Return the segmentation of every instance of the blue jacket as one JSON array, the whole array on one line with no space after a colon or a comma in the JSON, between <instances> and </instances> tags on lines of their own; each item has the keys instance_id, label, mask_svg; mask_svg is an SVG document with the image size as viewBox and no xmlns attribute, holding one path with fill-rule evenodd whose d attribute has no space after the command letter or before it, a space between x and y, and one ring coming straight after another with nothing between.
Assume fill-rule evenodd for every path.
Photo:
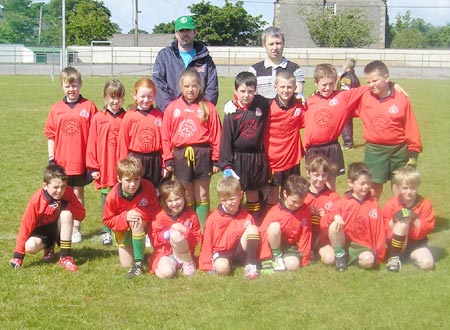
<instances>
[{"instance_id":1,"label":"blue jacket","mask_svg":"<svg viewBox=\"0 0 450 330\"><path fill-rule=\"evenodd\" d=\"M171 45L159 51L153 67L152 79L157 86L156 97L156 106L164 112L170 102L178 98L181 94L179 87L179 78L182 72L185 68L184 63L180 55L177 41L175 40ZM216 105L218 98L218 81L216 68L207 48L203 43L194 41L194 46L196 53L187 67L195 67L200 74L204 88L205 98Z\"/></svg>"}]
</instances>

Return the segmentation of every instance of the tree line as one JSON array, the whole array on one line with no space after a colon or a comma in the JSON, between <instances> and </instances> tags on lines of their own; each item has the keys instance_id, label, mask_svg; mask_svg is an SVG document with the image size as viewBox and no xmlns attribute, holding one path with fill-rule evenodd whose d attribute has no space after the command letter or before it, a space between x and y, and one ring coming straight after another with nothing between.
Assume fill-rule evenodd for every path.
<instances>
[{"instance_id":1,"label":"tree line","mask_svg":"<svg viewBox=\"0 0 450 330\"><path fill-rule=\"evenodd\" d=\"M30 46L44 45L48 46L61 45L61 0L52 0L47 3L28 0L0 0L3 10L3 16L0 20L0 43L18 43ZM213 5L208 1L204 1L189 6L190 13L195 16L198 33L198 39L212 46L259 46L261 32L268 22L264 21L261 15L253 16L246 11L241 0L234 3L226 1L222 7ZM303 12L311 36L318 47L343 47L348 48L368 46L374 42L371 32L373 28L366 16L360 9L349 9L333 15L322 12ZM111 21L111 12L102 1L90 0L66 0L66 45L89 45L92 40L101 41L109 40L113 34L123 32L117 24ZM412 17L409 11L402 15L397 15L393 24L389 24L389 17L387 17L386 39L386 48L398 48L441 49L450 48L450 22L445 26L437 27L427 23L422 19ZM174 33L174 21L156 25L151 33ZM138 30L142 35L150 32ZM133 28L128 34L135 33Z\"/></svg>"}]
</instances>

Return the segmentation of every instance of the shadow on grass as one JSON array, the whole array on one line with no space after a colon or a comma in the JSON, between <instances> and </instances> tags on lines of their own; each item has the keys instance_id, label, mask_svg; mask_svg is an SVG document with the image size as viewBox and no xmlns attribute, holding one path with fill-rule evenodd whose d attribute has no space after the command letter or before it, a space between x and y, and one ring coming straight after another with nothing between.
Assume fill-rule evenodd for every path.
<instances>
[{"instance_id":1,"label":"shadow on grass","mask_svg":"<svg viewBox=\"0 0 450 330\"><path fill-rule=\"evenodd\" d=\"M443 259L448 256L448 254L447 250L442 247L438 246L430 245L428 247L432 254L434 258L435 262L440 260Z\"/></svg>"},{"instance_id":2,"label":"shadow on grass","mask_svg":"<svg viewBox=\"0 0 450 330\"><path fill-rule=\"evenodd\" d=\"M438 232L450 230L450 220L446 218L440 217L435 217L435 227L434 232Z\"/></svg>"}]
</instances>

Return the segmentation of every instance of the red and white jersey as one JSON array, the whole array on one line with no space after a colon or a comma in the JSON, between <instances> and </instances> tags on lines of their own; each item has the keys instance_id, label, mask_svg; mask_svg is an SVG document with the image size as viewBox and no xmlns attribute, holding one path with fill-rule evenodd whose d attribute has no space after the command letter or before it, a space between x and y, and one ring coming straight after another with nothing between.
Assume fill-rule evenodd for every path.
<instances>
[{"instance_id":1,"label":"red and white jersey","mask_svg":"<svg viewBox=\"0 0 450 330\"><path fill-rule=\"evenodd\" d=\"M296 211L291 211L287 209L280 203L279 203L271 208L265 216L261 225L260 224L261 242L260 259L263 260L272 258L272 253L268 238L267 230L270 224L277 221L281 227L281 242L290 245L296 245L302 257L301 262L302 267L310 264L311 250L311 240L312 236L311 223L311 215L309 206L305 204Z\"/></svg>"},{"instance_id":2,"label":"red and white jersey","mask_svg":"<svg viewBox=\"0 0 450 330\"><path fill-rule=\"evenodd\" d=\"M16 242L15 252L25 255L25 244L34 230L39 227L50 224L58 220L61 211L66 210L70 211L72 214L74 219L81 221L85 218L86 211L85 209L76 196L72 187L67 186L64 194L61 200L55 200L42 188L37 191L31 198L28 204L22 219Z\"/></svg>"},{"instance_id":3,"label":"red and white jersey","mask_svg":"<svg viewBox=\"0 0 450 330\"><path fill-rule=\"evenodd\" d=\"M199 103L188 104L182 96L169 104L164 113L163 126L163 162L173 159L172 149L175 147L180 147L198 144L210 144L212 152L212 161L217 162L219 154L219 147L222 128L219 116L215 106L210 101L204 101L209 110L208 120L202 123L203 112Z\"/></svg>"},{"instance_id":4,"label":"red and white jersey","mask_svg":"<svg viewBox=\"0 0 450 330\"><path fill-rule=\"evenodd\" d=\"M361 118L364 127L363 134L363 138L369 143L387 145L396 145L407 142L408 150L420 153L422 150L422 145L419 131L415 116L410 102L408 97L392 89L390 96L381 100L372 94L370 91L365 93L361 99L360 105L355 114Z\"/></svg>"},{"instance_id":5,"label":"red and white jersey","mask_svg":"<svg viewBox=\"0 0 450 330\"><path fill-rule=\"evenodd\" d=\"M119 160L127 157L130 151L147 154L148 153L162 151L162 133L163 113L158 109L151 108L150 110L146 111L140 110L133 108L126 113L122 122L120 132L119 130L118 151L118 158Z\"/></svg>"},{"instance_id":6,"label":"red and white jersey","mask_svg":"<svg viewBox=\"0 0 450 330\"><path fill-rule=\"evenodd\" d=\"M232 215L225 213L219 204L219 207L210 214L207 219L205 225L201 250L199 257L199 269L205 271L213 270L212 259L215 252L229 251L238 243L248 226L255 224L252 216L245 210L241 208L236 215Z\"/></svg>"},{"instance_id":7,"label":"red and white jersey","mask_svg":"<svg viewBox=\"0 0 450 330\"><path fill-rule=\"evenodd\" d=\"M170 230L173 224L178 223L182 224L187 230L183 237L188 241L191 255L194 256L195 248L202 239L201 228L200 223L196 214L192 209L186 207L181 214L175 217L168 214L165 210L161 210L157 215L155 220L152 225L148 235L151 240L154 251L153 251L150 262L150 272L154 273L158 265L160 259L164 256L170 256L173 252L172 247L170 243L170 239L165 239L164 235L166 231Z\"/></svg>"},{"instance_id":8,"label":"red and white jersey","mask_svg":"<svg viewBox=\"0 0 450 330\"><path fill-rule=\"evenodd\" d=\"M295 99L286 107L282 107L279 102L278 97L271 101L269 116L267 122L267 128L265 132L265 150L269 161L269 165L272 171L278 172L290 169L299 164L304 154L300 133L300 129L304 127L304 113L305 107L300 101Z\"/></svg>"},{"instance_id":9,"label":"red and white jersey","mask_svg":"<svg viewBox=\"0 0 450 330\"><path fill-rule=\"evenodd\" d=\"M375 256L378 262L383 261L386 253L385 238L385 230L383 214L377 200L368 195L365 200L361 201L353 197L351 191L347 191L345 195L335 202L329 213L321 218L321 231L328 232L329 225L334 221L334 215L340 215L344 221L344 231L347 243L353 242L371 249Z\"/></svg>"},{"instance_id":10,"label":"red and white jersey","mask_svg":"<svg viewBox=\"0 0 450 330\"><path fill-rule=\"evenodd\" d=\"M408 208L417 216L418 224L417 228L412 221L410 224L408 238L412 240L421 240L427 237L433 230L435 226L435 220L433 208L431 202L427 199L419 195L418 195L415 203L412 208ZM386 238L391 239L392 235L392 230L389 225L390 221L392 220L395 213L401 209L406 207L402 205L400 194L387 201L383 209L383 213L385 218Z\"/></svg>"},{"instance_id":11,"label":"red and white jersey","mask_svg":"<svg viewBox=\"0 0 450 330\"><path fill-rule=\"evenodd\" d=\"M100 173L100 178L94 181L95 188L105 188L114 186L117 182L118 144L118 137L121 124L125 114L125 112L122 108L116 115L107 110L96 113L91 123L88 141L86 159L86 165L89 170L98 170Z\"/></svg>"},{"instance_id":12,"label":"red and white jersey","mask_svg":"<svg viewBox=\"0 0 450 330\"><path fill-rule=\"evenodd\" d=\"M150 182L142 178L139 189L137 191L133 196L125 197L122 192L121 183L117 183L106 196L103 215L103 223L114 231L127 231L129 228L129 224L127 220L127 212L133 209L140 213L143 221L149 222L153 221L160 210L156 190Z\"/></svg>"},{"instance_id":13,"label":"red and white jersey","mask_svg":"<svg viewBox=\"0 0 450 330\"><path fill-rule=\"evenodd\" d=\"M326 98L318 94L316 94L308 98L308 106L305 112L305 136L304 134L305 146L307 149L313 145L325 144L337 140L349 118L352 116L352 111L356 106L365 92L369 90L369 86L364 86L345 91L336 91L330 96Z\"/></svg>"},{"instance_id":14,"label":"red and white jersey","mask_svg":"<svg viewBox=\"0 0 450 330\"><path fill-rule=\"evenodd\" d=\"M48 140L54 140L55 145L54 152L54 156L57 164L63 167L68 175L80 175L85 173L86 169L86 154L89 131L92 119L97 112L97 108L93 102L81 97L76 104L69 104L62 100L56 103L52 106L47 118L44 129L44 134Z\"/></svg>"},{"instance_id":15,"label":"red and white jersey","mask_svg":"<svg viewBox=\"0 0 450 330\"><path fill-rule=\"evenodd\" d=\"M326 213L330 211L334 204L340 197L336 192L332 190L327 187L325 187L322 191L317 194L309 191L304 201L305 204L311 207L311 206L317 209L323 209ZM312 213L312 224L316 225L320 225L320 220L321 216L318 214Z\"/></svg>"}]
</instances>

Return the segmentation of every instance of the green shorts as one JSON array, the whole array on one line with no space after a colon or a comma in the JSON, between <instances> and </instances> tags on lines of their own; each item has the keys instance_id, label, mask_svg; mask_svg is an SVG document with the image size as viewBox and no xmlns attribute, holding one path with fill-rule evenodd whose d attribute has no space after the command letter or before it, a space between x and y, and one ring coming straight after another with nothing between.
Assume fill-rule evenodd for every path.
<instances>
[{"instance_id":1,"label":"green shorts","mask_svg":"<svg viewBox=\"0 0 450 330\"><path fill-rule=\"evenodd\" d=\"M368 247L352 242L350 242L348 248L348 254L349 256L348 261L348 265L349 265L356 261L361 253L365 252L366 251L373 252Z\"/></svg>"},{"instance_id":2,"label":"green shorts","mask_svg":"<svg viewBox=\"0 0 450 330\"><path fill-rule=\"evenodd\" d=\"M408 153L407 144L403 143L398 145L383 145L367 143L366 145L365 152L364 161L371 173L373 183L384 183L390 180L396 170L403 166L405 166L408 160Z\"/></svg>"},{"instance_id":3,"label":"green shorts","mask_svg":"<svg viewBox=\"0 0 450 330\"><path fill-rule=\"evenodd\" d=\"M121 232L116 231L112 231L113 237L114 240L117 246L120 247L124 248L125 247L131 247L132 245L132 234L131 230L126 230L128 231L119 231Z\"/></svg>"}]
</instances>

